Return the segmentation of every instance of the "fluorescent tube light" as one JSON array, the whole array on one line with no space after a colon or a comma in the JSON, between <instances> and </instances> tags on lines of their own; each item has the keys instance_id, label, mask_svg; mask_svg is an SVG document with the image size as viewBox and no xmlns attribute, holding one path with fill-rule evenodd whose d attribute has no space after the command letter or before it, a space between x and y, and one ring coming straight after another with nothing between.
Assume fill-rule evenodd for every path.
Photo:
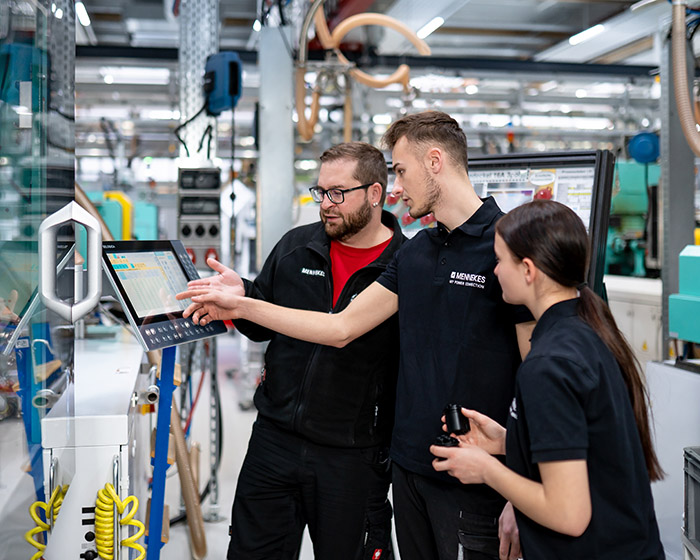
<instances>
[{"instance_id":1,"label":"fluorescent tube light","mask_svg":"<svg viewBox=\"0 0 700 560\"><path fill-rule=\"evenodd\" d=\"M568 38L569 40L569 44L573 46L582 43L603 32L605 28L603 24L598 24Z\"/></svg>"},{"instance_id":2,"label":"fluorescent tube light","mask_svg":"<svg viewBox=\"0 0 700 560\"><path fill-rule=\"evenodd\" d=\"M75 4L75 10L79 21L83 27L87 27L91 25L91 21L88 14L86 9L82 1L78 0Z\"/></svg>"},{"instance_id":3,"label":"fluorescent tube light","mask_svg":"<svg viewBox=\"0 0 700 560\"><path fill-rule=\"evenodd\" d=\"M424 39L434 32L437 29L444 24L444 19L438 16L429 21L428 23L418 30L416 34L420 39Z\"/></svg>"}]
</instances>

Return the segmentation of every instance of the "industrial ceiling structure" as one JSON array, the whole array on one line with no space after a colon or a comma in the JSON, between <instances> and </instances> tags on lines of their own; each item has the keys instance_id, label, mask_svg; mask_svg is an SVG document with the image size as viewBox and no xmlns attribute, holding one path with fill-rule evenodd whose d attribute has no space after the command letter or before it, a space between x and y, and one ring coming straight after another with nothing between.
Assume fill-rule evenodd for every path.
<instances>
[{"instance_id":1,"label":"industrial ceiling structure","mask_svg":"<svg viewBox=\"0 0 700 560\"><path fill-rule=\"evenodd\" d=\"M613 142L636 130L658 126L659 84L656 75L671 14L671 4L665 0L326 0L323 7L330 29L349 16L365 12L379 12L394 17L423 36L433 52L429 58L418 57L409 42L396 32L373 26L353 30L340 47L359 65L377 74L391 74L397 62L412 61L411 84L417 90L409 105L415 110L433 107L451 112L486 151L499 143L490 137L507 128L513 134L543 139L529 149L547 149L544 138L558 140L557 148L594 146L579 143L584 139ZM88 17L77 26L76 100L77 114L77 157L106 154L105 130L99 121L105 117L119 123L117 130L131 143L126 152L171 158L177 149L172 130L179 122L177 55L180 27L176 14L180 0L82 0ZM244 92L236 113L237 150L249 148L259 84L256 55L261 24L275 25L274 12L283 9L297 36L301 21L310 2L303 0L220 0L220 50L238 50L244 61ZM359 89L355 93L356 117L363 129L378 134L408 103L397 87L380 90ZM218 126L224 158L231 121L222 118ZM317 40L309 41L310 59L323 60L323 53ZM332 101L320 118L333 131ZM338 141L327 134L324 142Z\"/></svg>"},{"instance_id":2,"label":"industrial ceiling structure","mask_svg":"<svg viewBox=\"0 0 700 560\"><path fill-rule=\"evenodd\" d=\"M439 0L431 2L419 0L327 0L325 8L331 28L344 18L359 13L371 11L390 15L417 31L437 17L444 21L427 39L434 55L579 62L654 64L654 37L671 13L667 1L593 0ZM84 0L92 24L89 31L78 37L79 44L178 48L179 28L173 9L178 0ZM222 49L251 50L256 43L254 25L270 2L266 0L220 0L220 44ZM395 32L380 34L368 32L364 38L365 47L375 49L381 54L402 54L408 50L408 42ZM568 40L579 32L595 28L595 35L572 46Z\"/></svg>"}]
</instances>

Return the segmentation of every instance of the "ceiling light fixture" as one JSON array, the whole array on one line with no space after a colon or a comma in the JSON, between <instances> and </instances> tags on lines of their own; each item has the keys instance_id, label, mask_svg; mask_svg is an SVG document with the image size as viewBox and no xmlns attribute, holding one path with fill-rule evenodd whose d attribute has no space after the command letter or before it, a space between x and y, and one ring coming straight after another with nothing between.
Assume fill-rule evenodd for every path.
<instances>
[{"instance_id":1,"label":"ceiling light fixture","mask_svg":"<svg viewBox=\"0 0 700 560\"><path fill-rule=\"evenodd\" d=\"M431 20L416 32L416 34L421 40L426 38L441 26L444 24L444 19L438 16Z\"/></svg>"},{"instance_id":2,"label":"ceiling light fixture","mask_svg":"<svg viewBox=\"0 0 700 560\"><path fill-rule=\"evenodd\" d=\"M605 28L603 24L598 24L570 37L568 41L570 45L577 45L586 41L593 37L598 35L603 32Z\"/></svg>"},{"instance_id":3,"label":"ceiling light fixture","mask_svg":"<svg viewBox=\"0 0 700 560\"><path fill-rule=\"evenodd\" d=\"M75 10L79 21L83 27L87 27L91 25L91 21L87 12L85 6L82 1L79 0L75 2Z\"/></svg>"},{"instance_id":4,"label":"ceiling light fixture","mask_svg":"<svg viewBox=\"0 0 700 560\"><path fill-rule=\"evenodd\" d=\"M260 21L257 19L256 19L253 24L253 29L255 32L259 32L260 31L262 26Z\"/></svg>"}]
</instances>

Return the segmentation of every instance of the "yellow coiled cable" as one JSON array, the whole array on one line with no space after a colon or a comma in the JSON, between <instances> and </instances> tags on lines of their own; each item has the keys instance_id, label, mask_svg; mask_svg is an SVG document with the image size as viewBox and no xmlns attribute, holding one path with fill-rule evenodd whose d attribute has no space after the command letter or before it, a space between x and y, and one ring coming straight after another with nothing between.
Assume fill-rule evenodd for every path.
<instances>
[{"instance_id":1,"label":"yellow coiled cable","mask_svg":"<svg viewBox=\"0 0 700 560\"><path fill-rule=\"evenodd\" d=\"M55 522L57 517L65 495L68 489L68 485L56 487L47 503L39 501L33 503L29 508L29 512L31 517L37 526L25 533L25 540L38 550L31 558L31 560L40 560L46 547L46 543L40 543L33 536L50 530L49 524L40 517L36 510L41 508L44 512L44 517L48 519L49 512L53 507L53 521ZM46 541L46 535L43 540Z\"/></svg>"},{"instance_id":2,"label":"yellow coiled cable","mask_svg":"<svg viewBox=\"0 0 700 560\"><path fill-rule=\"evenodd\" d=\"M96 501L95 522L96 547L98 555L104 560L114 560L114 507L115 503L120 516L120 525L137 527L137 533L121 541L121 546L134 549L141 554L134 560L141 560L145 558L146 551L137 541L145 532L144 526L140 521L133 519L139 507L138 499L134 496L130 496L123 501L119 497L112 483L107 483L104 488L99 490ZM125 516L124 513L130 504L134 504Z\"/></svg>"}]
</instances>

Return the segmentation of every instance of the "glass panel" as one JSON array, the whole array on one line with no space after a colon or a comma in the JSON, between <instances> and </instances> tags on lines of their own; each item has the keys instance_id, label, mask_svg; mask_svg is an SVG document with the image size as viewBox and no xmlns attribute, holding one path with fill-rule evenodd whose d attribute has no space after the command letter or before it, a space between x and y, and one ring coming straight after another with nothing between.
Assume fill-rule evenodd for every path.
<instances>
[{"instance_id":1,"label":"glass panel","mask_svg":"<svg viewBox=\"0 0 700 560\"><path fill-rule=\"evenodd\" d=\"M36 501L46 502L43 479L49 471L42 449L41 420L53 409L70 409L68 390L73 350L73 328L44 309L37 295L39 266L37 233L41 220L74 199L74 80L75 18L72 0L0 0L0 353L0 514L0 558L31 558L38 550L25 541L25 533L40 525L29 516L29 506ZM59 231L58 263L68 257L72 244L72 230ZM72 292L72 264L68 263L58 282L60 298ZM70 479L72 460L66 460L64 469L54 475L55 487ZM39 533L31 537L40 545L44 534ZM39 508L39 518L47 519Z\"/></svg>"}]
</instances>

